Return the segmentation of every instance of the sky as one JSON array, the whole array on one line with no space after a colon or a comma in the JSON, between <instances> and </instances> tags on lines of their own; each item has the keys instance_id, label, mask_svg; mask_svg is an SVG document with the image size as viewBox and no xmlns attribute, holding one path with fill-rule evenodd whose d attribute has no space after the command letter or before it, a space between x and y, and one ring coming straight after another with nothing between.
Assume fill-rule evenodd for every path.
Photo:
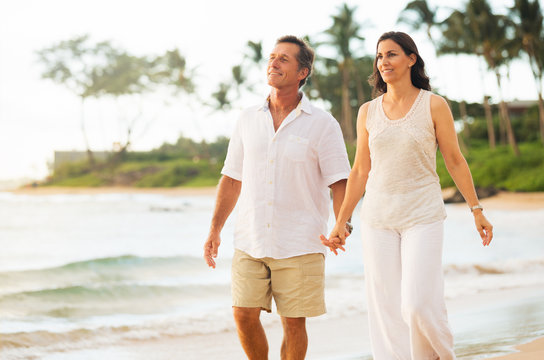
<instances>
[{"instance_id":1,"label":"sky","mask_svg":"<svg viewBox=\"0 0 544 360\"><path fill-rule=\"evenodd\" d=\"M167 142L175 142L180 135L211 141L218 136L230 136L239 110L263 100L269 90L265 83L265 69L256 81L262 83L253 94L245 94L237 99L231 112L218 112L200 102L207 102L219 82L228 80L231 68L243 58L247 41L263 41L265 55L271 50L276 39L285 34L318 36L333 23L331 17L345 1L350 7L357 5L356 18L362 26L361 33L366 39L357 50L360 54L373 55L378 37L384 32L392 30L405 31L412 35L425 62L432 86L452 99L479 102L485 92L497 100L499 96L494 78L475 57L465 56L436 58L434 50L422 32L416 32L396 21L407 1L278 0L265 2L258 0L202 0L196 1L174 0L96 0L92 1L56 0L0 1L0 181L11 179L42 179L49 174L48 164L52 164L54 151L85 150L80 126L81 106L79 99L62 86L41 78L43 67L38 61L36 51L74 37L89 33L92 43L106 40L136 55L158 55L177 47L195 74L197 96L180 95L174 98L168 93L159 91L139 99L115 101L108 99L86 101L84 111L90 145L93 150L111 150L115 142L124 141L126 122L141 114L141 119L134 130L132 150L149 150ZM506 99L536 100L536 88L528 64L523 61L514 61L502 96ZM428 0L432 6L461 8L465 1L451 0ZM490 0L494 9L504 9L514 1Z\"/></svg>"}]
</instances>

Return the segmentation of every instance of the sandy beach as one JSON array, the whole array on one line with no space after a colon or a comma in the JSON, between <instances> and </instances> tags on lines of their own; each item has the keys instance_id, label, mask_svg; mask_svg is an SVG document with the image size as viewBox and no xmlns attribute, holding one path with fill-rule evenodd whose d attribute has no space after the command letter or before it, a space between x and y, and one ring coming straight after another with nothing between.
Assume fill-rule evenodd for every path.
<instances>
[{"instance_id":1,"label":"sandy beach","mask_svg":"<svg viewBox=\"0 0 544 360\"><path fill-rule=\"evenodd\" d=\"M233 325L231 329L222 332L140 341L127 342L113 346L100 349L81 350L74 352L66 352L64 356L47 357L43 360L100 358L102 354L111 358L138 360L148 359L150 353L156 359L165 359L182 358L186 360L200 360L206 358L228 360L237 360L245 358ZM307 319L309 343L306 359L331 360L371 360L370 346L366 314L360 314L356 316L337 318L329 318L325 315L321 317ZM447 302L450 321L454 329L468 317L476 323L485 322L504 313L511 304L525 299L539 291L542 300L544 293L543 289L518 289L505 294L499 291L479 293L472 296ZM473 344L462 340L456 346L456 354L461 359L533 360L541 360L544 353L544 337L531 342L513 347L514 344L503 344L501 354L512 353L498 357L493 357L497 350L486 344ZM270 359L279 359L282 336L282 328L278 320L264 326L268 338ZM263 318L277 318L276 314L262 313ZM491 309L486 310L487 303L494 303ZM489 332L497 330L490 327Z\"/></svg>"},{"instance_id":2,"label":"sandy beach","mask_svg":"<svg viewBox=\"0 0 544 360\"><path fill-rule=\"evenodd\" d=\"M519 352L504 356L493 358L490 359L495 360L539 360L544 359L544 337L535 340L528 343L516 346L516 348Z\"/></svg>"},{"instance_id":3,"label":"sandy beach","mask_svg":"<svg viewBox=\"0 0 544 360\"><path fill-rule=\"evenodd\" d=\"M544 358L544 337L535 339L535 337L544 335L544 329L525 333L522 325L524 319L535 317L544 318L544 289L540 287L521 287L482 291L469 295L446 300L450 321L455 334L456 352L460 359L536 360ZM182 336L162 336L157 338L133 339L111 344L104 347L72 350L68 349L42 358L49 360L105 358L128 359L148 359L151 353L155 359L183 358L187 360L209 358L236 360L245 358L232 322L232 327L216 332L204 331ZM349 316L324 316L308 320L309 347L307 358L329 360L371 360L369 338L366 313L360 312ZM154 194L168 197L189 196L215 196L216 187L192 188L134 188L120 187L94 188L28 187L8 191L14 195L35 196L66 195L134 194ZM517 193L501 192L495 196L480 200L486 210L530 211L544 209L544 193ZM270 347L270 359L279 359L282 330L277 314L263 314ZM512 328L517 332L510 337L510 341L503 340ZM461 210L466 204L451 205ZM450 194L452 190L445 190L444 197ZM503 334L494 338L494 332ZM226 309L231 305L225 301Z\"/></svg>"}]
</instances>

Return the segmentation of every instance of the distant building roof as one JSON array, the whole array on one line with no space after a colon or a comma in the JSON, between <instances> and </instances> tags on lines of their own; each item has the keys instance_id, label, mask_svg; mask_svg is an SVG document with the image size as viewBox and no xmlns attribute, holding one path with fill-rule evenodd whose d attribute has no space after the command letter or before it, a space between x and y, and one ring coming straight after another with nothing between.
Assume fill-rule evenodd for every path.
<instances>
[{"instance_id":1,"label":"distant building roof","mask_svg":"<svg viewBox=\"0 0 544 360\"><path fill-rule=\"evenodd\" d=\"M67 163L71 163L84 161L87 157L87 151L54 151L54 167L55 171L61 164ZM93 151L93 155L95 159L104 160L112 153L104 151Z\"/></svg>"},{"instance_id":2,"label":"distant building roof","mask_svg":"<svg viewBox=\"0 0 544 360\"><path fill-rule=\"evenodd\" d=\"M509 112L516 113L522 113L529 109L530 108L538 104L538 100L512 100L514 101L507 102L507 107L509 111Z\"/></svg>"}]
</instances>

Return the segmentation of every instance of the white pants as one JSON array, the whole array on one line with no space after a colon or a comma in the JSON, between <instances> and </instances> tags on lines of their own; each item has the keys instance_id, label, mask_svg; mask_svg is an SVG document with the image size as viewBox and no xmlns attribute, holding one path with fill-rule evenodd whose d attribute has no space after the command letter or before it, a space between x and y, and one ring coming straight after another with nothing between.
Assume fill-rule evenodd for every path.
<instances>
[{"instance_id":1,"label":"white pants","mask_svg":"<svg viewBox=\"0 0 544 360\"><path fill-rule=\"evenodd\" d=\"M453 348L453 337L448 324L447 315L444 298L444 285L442 265L443 221L419 225L403 230L375 229L362 222L365 279L366 285L371 342L373 350L374 360L420 360L435 359L448 360L455 359Z\"/></svg>"}]
</instances>

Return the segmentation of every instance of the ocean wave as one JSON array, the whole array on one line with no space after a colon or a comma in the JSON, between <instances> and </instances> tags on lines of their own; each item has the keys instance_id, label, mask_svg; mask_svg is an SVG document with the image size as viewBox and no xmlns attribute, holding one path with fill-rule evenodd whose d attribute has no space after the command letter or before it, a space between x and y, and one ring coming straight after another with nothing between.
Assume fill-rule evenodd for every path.
<instances>
[{"instance_id":1,"label":"ocean wave","mask_svg":"<svg viewBox=\"0 0 544 360\"><path fill-rule=\"evenodd\" d=\"M446 276L451 276L469 274L476 274L480 275L489 274L509 274L538 271L544 271L544 258L534 258L532 259L514 259L499 261L484 263L454 264L449 264L444 267L444 272Z\"/></svg>"},{"instance_id":2,"label":"ocean wave","mask_svg":"<svg viewBox=\"0 0 544 360\"><path fill-rule=\"evenodd\" d=\"M6 333L0 333L0 352L4 358L15 359L22 358L27 359L44 357L49 353L107 346L129 344L135 341L161 339L169 338L174 339L181 336L222 332L229 329L233 329L234 325L229 307L224 307L223 311L215 312L213 317L207 316L170 316L166 318L159 318L138 323L116 326L107 326L81 327L55 331L47 330L25 331ZM264 319L265 324L271 322Z\"/></svg>"},{"instance_id":3,"label":"ocean wave","mask_svg":"<svg viewBox=\"0 0 544 360\"><path fill-rule=\"evenodd\" d=\"M120 255L122 256L98 258L74 262L59 266L34 270L9 272L0 272L0 276L12 273L31 273L39 271L45 271L49 272L71 270L91 269L94 271L102 269L123 266L151 266L171 264L186 266L185 265L191 266L198 262L202 262L201 258L190 256L158 257L142 257L131 255Z\"/></svg>"},{"instance_id":4,"label":"ocean wave","mask_svg":"<svg viewBox=\"0 0 544 360\"><path fill-rule=\"evenodd\" d=\"M463 296L489 291L505 290L521 288L540 287L544 286L544 258L538 258L536 259L516 259L478 264L452 264L445 267L446 282L445 283L445 293L447 298L457 298Z\"/></svg>"},{"instance_id":5,"label":"ocean wave","mask_svg":"<svg viewBox=\"0 0 544 360\"><path fill-rule=\"evenodd\" d=\"M124 282L156 282L169 280L174 284L188 282L209 270L201 258L190 256L160 257L141 257L130 255L92 259L70 263L60 266L33 270L11 271L0 272L0 282L2 286L0 290L0 296L12 293L27 291L35 291L52 288L61 288L76 285L82 285L92 284L97 285Z\"/></svg>"},{"instance_id":6,"label":"ocean wave","mask_svg":"<svg viewBox=\"0 0 544 360\"><path fill-rule=\"evenodd\" d=\"M80 285L21 292L0 296L0 318L17 318L47 316L51 318L76 318L126 313L131 314L149 314L165 312L183 306L189 306L205 302L203 299L212 299L222 294L225 296L229 294L229 289L228 285L219 286L215 284L209 285L159 286L155 285L125 284L114 284L106 286L84 286Z\"/></svg>"},{"instance_id":7,"label":"ocean wave","mask_svg":"<svg viewBox=\"0 0 544 360\"><path fill-rule=\"evenodd\" d=\"M205 304L220 296L229 295L229 278L225 272L210 273L202 259L190 256L160 257L142 257L127 255L125 256L92 259L39 270L0 272L0 319L20 319L26 317L69 318L80 318L116 314L151 314L167 312L182 306L189 308L201 303Z\"/></svg>"}]
</instances>

